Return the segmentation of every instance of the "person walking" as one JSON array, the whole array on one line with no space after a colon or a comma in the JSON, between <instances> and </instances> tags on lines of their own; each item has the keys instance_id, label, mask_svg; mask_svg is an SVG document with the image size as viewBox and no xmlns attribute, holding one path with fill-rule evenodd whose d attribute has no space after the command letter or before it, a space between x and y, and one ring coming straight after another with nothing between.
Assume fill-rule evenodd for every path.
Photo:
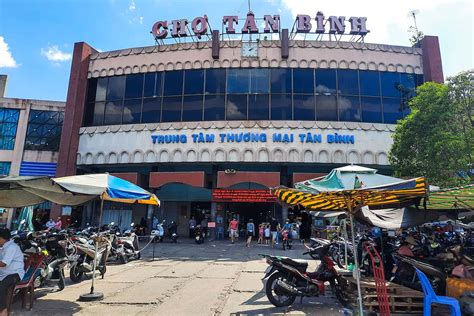
<instances>
[{"instance_id":1,"label":"person walking","mask_svg":"<svg viewBox=\"0 0 474 316\"><path fill-rule=\"evenodd\" d=\"M234 244L235 240L235 239L237 236L237 234L239 223L236 218L237 217L232 217L234 218L230 221L229 226L230 236L232 244Z\"/></svg>"},{"instance_id":2,"label":"person walking","mask_svg":"<svg viewBox=\"0 0 474 316\"><path fill-rule=\"evenodd\" d=\"M270 229L272 241L271 242L273 248L277 242L277 235L280 230L280 225L274 216L270 222Z\"/></svg>"},{"instance_id":3,"label":"person walking","mask_svg":"<svg viewBox=\"0 0 474 316\"><path fill-rule=\"evenodd\" d=\"M189 238L194 238L194 232L196 224L196 221L193 215L189 221Z\"/></svg>"},{"instance_id":4,"label":"person walking","mask_svg":"<svg viewBox=\"0 0 474 316\"><path fill-rule=\"evenodd\" d=\"M267 223L264 227L265 240L265 244L268 245L269 245L270 238L271 236L270 229L270 225L268 224Z\"/></svg>"},{"instance_id":5,"label":"person walking","mask_svg":"<svg viewBox=\"0 0 474 316\"><path fill-rule=\"evenodd\" d=\"M208 231L208 221L207 214L206 217L205 215L201 221L201 227L203 231L204 236L207 237Z\"/></svg>"},{"instance_id":6,"label":"person walking","mask_svg":"<svg viewBox=\"0 0 474 316\"><path fill-rule=\"evenodd\" d=\"M251 218L247 224L247 238L246 247L250 247L250 245L252 238L255 234L255 226L253 222L253 218L252 220Z\"/></svg>"},{"instance_id":7,"label":"person walking","mask_svg":"<svg viewBox=\"0 0 474 316\"><path fill-rule=\"evenodd\" d=\"M263 244L264 242L264 226L262 222L259 226L259 237L257 242L259 243L257 244Z\"/></svg>"}]
</instances>

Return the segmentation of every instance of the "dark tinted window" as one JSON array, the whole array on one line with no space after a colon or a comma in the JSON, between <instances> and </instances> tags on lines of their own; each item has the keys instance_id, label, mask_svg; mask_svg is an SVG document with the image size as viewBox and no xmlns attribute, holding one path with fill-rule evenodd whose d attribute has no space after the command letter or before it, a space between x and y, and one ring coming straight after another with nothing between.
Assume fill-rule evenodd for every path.
<instances>
[{"instance_id":1,"label":"dark tinted window","mask_svg":"<svg viewBox=\"0 0 474 316\"><path fill-rule=\"evenodd\" d=\"M177 97L163 97L162 112L162 122L177 122L181 121L182 98L181 96Z\"/></svg>"},{"instance_id":2,"label":"dark tinted window","mask_svg":"<svg viewBox=\"0 0 474 316\"><path fill-rule=\"evenodd\" d=\"M234 95L230 94L227 96L226 115L226 119L229 120L246 120L247 118L247 95Z\"/></svg>"},{"instance_id":3,"label":"dark tinted window","mask_svg":"<svg viewBox=\"0 0 474 316\"><path fill-rule=\"evenodd\" d=\"M164 96L177 95L182 95L183 81L183 71L166 71L168 72L164 72L164 85L163 94ZM164 115L163 113L163 117L164 119Z\"/></svg>"},{"instance_id":4,"label":"dark tinted window","mask_svg":"<svg viewBox=\"0 0 474 316\"><path fill-rule=\"evenodd\" d=\"M145 74L144 83L144 94L143 92L144 97L151 97L156 96L155 91L156 77L157 73L151 72L153 73L147 73ZM161 78L162 73L158 73L158 76ZM160 84L161 86L161 82L160 80Z\"/></svg>"},{"instance_id":5,"label":"dark tinted window","mask_svg":"<svg viewBox=\"0 0 474 316\"><path fill-rule=\"evenodd\" d=\"M104 124L104 119L105 103L103 102L96 102L93 111L94 113L92 122L91 124L96 126Z\"/></svg>"},{"instance_id":6,"label":"dark tinted window","mask_svg":"<svg viewBox=\"0 0 474 316\"><path fill-rule=\"evenodd\" d=\"M337 106L336 97L334 96L317 96L316 99L316 116L317 120L326 121L337 121L338 119Z\"/></svg>"},{"instance_id":7,"label":"dark tinted window","mask_svg":"<svg viewBox=\"0 0 474 316\"><path fill-rule=\"evenodd\" d=\"M97 88L97 78L92 78L88 80L87 95L87 97L86 101L89 102L94 102L96 98Z\"/></svg>"},{"instance_id":8,"label":"dark tinted window","mask_svg":"<svg viewBox=\"0 0 474 316\"><path fill-rule=\"evenodd\" d=\"M248 93L250 86L250 69L228 69L227 92L230 93Z\"/></svg>"},{"instance_id":9,"label":"dark tinted window","mask_svg":"<svg viewBox=\"0 0 474 316\"><path fill-rule=\"evenodd\" d=\"M339 119L341 121L361 121L360 104L359 97L355 97L341 96L342 97L338 97L338 101Z\"/></svg>"},{"instance_id":10,"label":"dark tinted window","mask_svg":"<svg viewBox=\"0 0 474 316\"><path fill-rule=\"evenodd\" d=\"M381 80L382 96L389 97L400 97L399 87L400 81L400 77L399 73L391 72L381 72L380 75Z\"/></svg>"},{"instance_id":11,"label":"dark tinted window","mask_svg":"<svg viewBox=\"0 0 474 316\"><path fill-rule=\"evenodd\" d=\"M27 133L26 132L25 149L27 150L50 151L58 151L59 149L62 128L64 116L64 112L54 111L31 110L29 115Z\"/></svg>"},{"instance_id":12,"label":"dark tinted window","mask_svg":"<svg viewBox=\"0 0 474 316\"><path fill-rule=\"evenodd\" d=\"M226 81L226 70L224 69L209 69L207 70L206 71L206 82L205 87L206 93L212 94L216 94L225 93Z\"/></svg>"},{"instance_id":13,"label":"dark tinted window","mask_svg":"<svg viewBox=\"0 0 474 316\"><path fill-rule=\"evenodd\" d=\"M124 95L125 85L127 76L115 76L113 77L109 77L107 88L107 91L106 100L118 100L123 99Z\"/></svg>"},{"instance_id":14,"label":"dark tinted window","mask_svg":"<svg viewBox=\"0 0 474 316\"><path fill-rule=\"evenodd\" d=\"M0 149L5 150L13 150L14 148L17 129L19 118L20 110L16 109L12 109L0 108Z\"/></svg>"},{"instance_id":15,"label":"dark tinted window","mask_svg":"<svg viewBox=\"0 0 474 316\"><path fill-rule=\"evenodd\" d=\"M382 117L382 113L381 98L379 97L362 97L362 121L365 122L381 123L383 122Z\"/></svg>"},{"instance_id":16,"label":"dark tinted window","mask_svg":"<svg viewBox=\"0 0 474 316\"><path fill-rule=\"evenodd\" d=\"M316 93L322 95L331 95L336 93L337 86L336 81L336 70L332 69L316 69L315 75L316 77Z\"/></svg>"},{"instance_id":17,"label":"dark tinted window","mask_svg":"<svg viewBox=\"0 0 474 316\"><path fill-rule=\"evenodd\" d=\"M401 108L400 99L394 98L383 98L382 103L383 101L383 107L384 123L391 124L396 124L397 120L403 118L403 113Z\"/></svg>"},{"instance_id":18,"label":"dark tinted window","mask_svg":"<svg viewBox=\"0 0 474 316\"><path fill-rule=\"evenodd\" d=\"M360 93L361 95L372 96L380 96L380 86L379 75L378 71L359 71L360 89Z\"/></svg>"},{"instance_id":19,"label":"dark tinted window","mask_svg":"<svg viewBox=\"0 0 474 316\"><path fill-rule=\"evenodd\" d=\"M309 95L296 95L296 93L293 97L293 105L294 109L293 120L315 120L315 102L313 94Z\"/></svg>"},{"instance_id":20,"label":"dark tinted window","mask_svg":"<svg viewBox=\"0 0 474 316\"><path fill-rule=\"evenodd\" d=\"M203 111L203 95L196 95L194 96L184 96L183 103L183 121L202 121Z\"/></svg>"},{"instance_id":21,"label":"dark tinted window","mask_svg":"<svg viewBox=\"0 0 474 316\"><path fill-rule=\"evenodd\" d=\"M104 77L106 78L100 78L97 80L96 97L95 101L103 101L106 99L107 85L108 81L108 77Z\"/></svg>"},{"instance_id":22,"label":"dark tinted window","mask_svg":"<svg viewBox=\"0 0 474 316\"><path fill-rule=\"evenodd\" d=\"M292 120L292 99L291 94L272 94L271 97L271 120Z\"/></svg>"},{"instance_id":23,"label":"dark tinted window","mask_svg":"<svg viewBox=\"0 0 474 316\"><path fill-rule=\"evenodd\" d=\"M160 122L161 118L161 98L157 97L159 98L145 98L143 101L141 122L144 123Z\"/></svg>"},{"instance_id":24,"label":"dark tinted window","mask_svg":"<svg viewBox=\"0 0 474 316\"><path fill-rule=\"evenodd\" d=\"M269 69L251 69L250 72L250 93L269 93Z\"/></svg>"},{"instance_id":25,"label":"dark tinted window","mask_svg":"<svg viewBox=\"0 0 474 316\"><path fill-rule=\"evenodd\" d=\"M105 125L109 125L120 124L122 119L122 100L117 100L119 101L107 101L105 107L105 112L104 123Z\"/></svg>"},{"instance_id":26,"label":"dark tinted window","mask_svg":"<svg viewBox=\"0 0 474 316\"><path fill-rule=\"evenodd\" d=\"M271 69L271 92L274 93L291 93L292 91L292 70L288 68L286 69Z\"/></svg>"},{"instance_id":27,"label":"dark tinted window","mask_svg":"<svg viewBox=\"0 0 474 316\"><path fill-rule=\"evenodd\" d=\"M207 121L220 120L224 120L225 118L225 96L223 95L206 95L205 97L204 112L204 120Z\"/></svg>"},{"instance_id":28,"label":"dark tinted window","mask_svg":"<svg viewBox=\"0 0 474 316\"><path fill-rule=\"evenodd\" d=\"M204 70L186 70L185 73L185 77L184 94L201 94L203 93L204 83Z\"/></svg>"},{"instance_id":29,"label":"dark tinted window","mask_svg":"<svg viewBox=\"0 0 474 316\"><path fill-rule=\"evenodd\" d=\"M144 75L142 74L132 74L134 75L130 75L126 76L125 98L125 99L132 98L141 98L143 94L143 87Z\"/></svg>"},{"instance_id":30,"label":"dark tinted window","mask_svg":"<svg viewBox=\"0 0 474 316\"><path fill-rule=\"evenodd\" d=\"M141 115L141 113L142 99L129 99L131 100L126 100L124 101L123 110L123 116L122 120L123 124L125 124L140 123Z\"/></svg>"},{"instance_id":31,"label":"dark tinted window","mask_svg":"<svg viewBox=\"0 0 474 316\"><path fill-rule=\"evenodd\" d=\"M269 94L254 94L249 96L248 107L248 120L269 120Z\"/></svg>"},{"instance_id":32,"label":"dark tinted window","mask_svg":"<svg viewBox=\"0 0 474 316\"><path fill-rule=\"evenodd\" d=\"M314 70L312 69L293 69L293 92L296 93L313 93L314 91Z\"/></svg>"},{"instance_id":33,"label":"dark tinted window","mask_svg":"<svg viewBox=\"0 0 474 316\"><path fill-rule=\"evenodd\" d=\"M415 92L416 84L417 79L415 74L400 74L401 80L400 79L401 84L399 87L400 92L402 98L408 98L408 99L414 96L415 96Z\"/></svg>"},{"instance_id":34,"label":"dark tinted window","mask_svg":"<svg viewBox=\"0 0 474 316\"><path fill-rule=\"evenodd\" d=\"M359 93L359 89L358 72L355 70L338 70L337 74L338 82L338 89L340 94L347 95L358 95Z\"/></svg>"}]
</instances>

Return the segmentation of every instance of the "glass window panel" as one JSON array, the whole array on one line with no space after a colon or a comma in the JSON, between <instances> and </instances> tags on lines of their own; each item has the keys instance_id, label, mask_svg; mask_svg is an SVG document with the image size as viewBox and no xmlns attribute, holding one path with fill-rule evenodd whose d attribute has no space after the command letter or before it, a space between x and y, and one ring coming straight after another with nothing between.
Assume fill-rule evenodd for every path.
<instances>
[{"instance_id":1,"label":"glass window panel","mask_svg":"<svg viewBox=\"0 0 474 316\"><path fill-rule=\"evenodd\" d=\"M196 95L194 96L184 96L183 105L183 121L202 121L203 111L203 95Z\"/></svg>"},{"instance_id":2,"label":"glass window panel","mask_svg":"<svg viewBox=\"0 0 474 316\"><path fill-rule=\"evenodd\" d=\"M104 122L105 102L96 102L94 108L92 123L93 126L98 126L103 124Z\"/></svg>"},{"instance_id":3,"label":"glass window panel","mask_svg":"<svg viewBox=\"0 0 474 316\"><path fill-rule=\"evenodd\" d=\"M205 88L205 92L211 94L223 94L225 93L226 83L226 70L224 69L207 69L206 72Z\"/></svg>"},{"instance_id":4,"label":"glass window panel","mask_svg":"<svg viewBox=\"0 0 474 316\"><path fill-rule=\"evenodd\" d=\"M107 87L107 93L106 100L119 100L123 99L125 87L126 80L126 76L115 76L113 77L109 77L109 79Z\"/></svg>"},{"instance_id":5,"label":"glass window panel","mask_svg":"<svg viewBox=\"0 0 474 316\"><path fill-rule=\"evenodd\" d=\"M144 87L143 96L146 97L153 97L157 95L155 92L155 88L156 80L157 73L153 72L149 73L146 73L144 79ZM158 73L158 76L161 78L162 73ZM160 86L161 84L161 80L160 81Z\"/></svg>"},{"instance_id":6,"label":"glass window panel","mask_svg":"<svg viewBox=\"0 0 474 316\"><path fill-rule=\"evenodd\" d=\"M92 79L88 79L87 96L86 102L94 102L96 98L97 90L97 83L98 79L96 78L90 78Z\"/></svg>"},{"instance_id":7,"label":"glass window panel","mask_svg":"<svg viewBox=\"0 0 474 316\"><path fill-rule=\"evenodd\" d=\"M92 124L94 113L94 103L87 103L85 106L84 122L84 126L91 126Z\"/></svg>"},{"instance_id":8,"label":"glass window panel","mask_svg":"<svg viewBox=\"0 0 474 316\"><path fill-rule=\"evenodd\" d=\"M0 150L13 150L14 148L17 129L20 111L16 109L10 109L0 108Z\"/></svg>"},{"instance_id":9,"label":"glass window panel","mask_svg":"<svg viewBox=\"0 0 474 316\"><path fill-rule=\"evenodd\" d=\"M248 97L249 101L248 106L248 120L269 120L269 94L253 94Z\"/></svg>"},{"instance_id":10,"label":"glass window panel","mask_svg":"<svg viewBox=\"0 0 474 316\"><path fill-rule=\"evenodd\" d=\"M417 88L418 86L423 84L424 83L424 79L423 75L417 74L416 77L416 84Z\"/></svg>"},{"instance_id":11,"label":"glass window panel","mask_svg":"<svg viewBox=\"0 0 474 316\"><path fill-rule=\"evenodd\" d=\"M228 73L227 90L228 93L248 93L250 85L250 69L228 69Z\"/></svg>"},{"instance_id":12,"label":"glass window panel","mask_svg":"<svg viewBox=\"0 0 474 316\"><path fill-rule=\"evenodd\" d=\"M141 98L143 94L143 87L144 75L142 74L131 74L126 76L125 98L125 99L132 98Z\"/></svg>"},{"instance_id":13,"label":"glass window panel","mask_svg":"<svg viewBox=\"0 0 474 316\"><path fill-rule=\"evenodd\" d=\"M271 120L292 120L292 99L291 94L271 94Z\"/></svg>"},{"instance_id":14,"label":"glass window panel","mask_svg":"<svg viewBox=\"0 0 474 316\"><path fill-rule=\"evenodd\" d=\"M9 175L10 171L11 163L9 162L0 162L0 175Z\"/></svg>"},{"instance_id":15,"label":"glass window panel","mask_svg":"<svg viewBox=\"0 0 474 316\"><path fill-rule=\"evenodd\" d=\"M312 69L293 69L293 92L296 93L314 93L314 70Z\"/></svg>"},{"instance_id":16,"label":"glass window panel","mask_svg":"<svg viewBox=\"0 0 474 316\"><path fill-rule=\"evenodd\" d=\"M361 95L372 96L380 96L380 83L379 72L377 71L368 71L361 70L359 73L360 89L360 93Z\"/></svg>"},{"instance_id":17,"label":"glass window panel","mask_svg":"<svg viewBox=\"0 0 474 316\"><path fill-rule=\"evenodd\" d=\"M162 112L161 122L177 122L181 121L182 101L182 96L177 96L179 97L163 97Z\"/></svg>"},{"instance_id":18,"label":"glass window panel","mask_svg":"<svg viewBox=\"0 0 474 316\"><path fill-rule=\"evenodd\" d=\"M235 95L229 94L227 97L226 115L226 119L229 120L246 120L247 118L247 95Z\"/></svg>"},{"instance_id":19,"label":"glass window panel","mask_svg":"<svg viewBox=\"0 0 474 316\"><path fill-rule=\"evenodd\" d=\"M401 100L398 98L383 98L382 103L383 103L383 107L384 123L389 124L396 124L397 120L403 118L403 112L401 108Z\"/></svg>"},{"instance_id":20,"label":"glass window panel","mask_svg":"<svg viewBox=\"0 0 474 316\"><path fill-rule=\"evenodd\" d=\"M275 68L277 69L271 69L271 92L274 93L292 93L292 70L288 68L286 69L279 69Z\"/></svg>"},{"instance_id":21,"label":"glass window panel","mask_svg":"<svg viewBox=\"0 0 474 316\"><path fill-rule=\"evenodd\" d=\"M170 71L164 72L164 85L163 94L164 96L177 95L182 95L183 81L183 71L179 70L177 71Z\"/></svg>"},{"instance_id":22,"label":"glass window panel","mask_svg":"<svg viewBox=\"0 0 474 316\"><path fill-rule=\"evenodd\" d=\"M123 101L122 100L118 100L116 101L107 101L105 105L105 111L104 124L107 125L121 124L122 116L122 105Z\"/></svg>"},{"instance_id":23,"label":"glass window panel","mask_svg":"<svg viewBox=\"0 0 474 316\"><path fill-rule=\"evenodd\" d=\"M108 81L108 77L102 77L104 78L99 78L97 82L96 95L95 101L103 101L106 99L107 85Z\"/></svg>"},{"instance_id":24,"label":"glass window panel","mask_svg":"<svg viewBox=\"0 0 474 316\"><path fill-rule=\"evenodd\" d=\"M400 93L398 89L398 87L400 83L400 74L395 72L381 72L380 71L382 96L389 97L400 97Z\"/></svg>"},{"instance_id":25,"label":"glass window panel","mask_svg":"<svg viewBox=\"0 0 474 316\"><path fill-rule=\"evenodd\" d=\"M294 120L315 120L315 100L313 94L309 95L298 95L294 94L293 97L293 102L294 112L293 114Z\"/></svg>"},{"instance_id":26,"label":"glass window panel","mask_svg":"<svg viewBox=\"0 0 474 316\"><path fill-rule=\"evenodd\" d=\"M415 74L411 74L401 73L400 75L401 81L400 79L401 83L400 89L401 97L406 99L407 100L415 96L416 94L416 90L415 92L416 86L416 81L417 79Z\"/></svg>"},{"instance_id":27,"label":"glass window panel","mask_svg":"<svg viewBox=\"0 0 474 316\"><path fill-rule=\"evenodd\" d=\"M350 95L359 95L359 85L358 74L357 70L338 70L337 73L339 94Z\"/></svg>"},{"instance_id":28,"label":"glass window panel","mask_svg":"<svg viewBox=\"0 0 474 316\"><path fill-rule=\"evenodd\" d=\"M360 104L359 97L339 96L338 99L339 121L361 121Z\"/></svg>"},{"instance_id":29,"label":"glass window panel","mask_svg":"<svg viewBox=\"0 0 474 316\"><path fill-rule=\"evenodd\" d=\"M365 122L381 123L383 122L382 117L382 111L381 98L379 97L362 97L362 121Z\"/></svg>"},{"instance_id":30,"label":"glass window panel","mask_svg":"<svg viewBox=\"0 0 474 316\"><path fill-rule=\"evenodd\" d=\"M123 116L122 120L123 124L125 124L140 123L141 113L142 99L133 99L129 100L125 100L123 106Z\"/></svg>"},{"instance_id":31,"label":"glass window panel","mask_svg":"<svg viewBox=\"0 0 474 316\"><path fill-rule=\"evenodd\" d=\"M29 150L48 151L58 151L60 142L62 125L64 117L64 113L59 111L53 111L31 110L28 119L28 124L25 142L25 149Z\"/></svg>"},{"instance_id":32,"label":"glass window panel","mask_svg":"<svg viewBox=\"0 0 474 316\"><path fill-rule=\"evenodd\" d=\"M142 115L141 122L144 123L151 123L160 122L161 118L161 97L157 97L153 98L143 98Z\"/></svg>"},{"instance_id":33,"label":"glass window panel","mask_svg":"<svg viewBox=\"0 0 474 316\"><path fill-rule=\"evenodd\" d=\"M206 121L225 120L225 95L206 95L205 97L204 110L204 120Z\"/></svg>"},{"instance_id":34,"label":"glass window panel","mask_svg":"<svg viewBox=\"0 0 474 316\"><path fill-rule=\"evenodd\" d=\"M336 93L337 87L336 78L336 70L332 69L316 69L316 74L315 72L316 80L316 93L320 95L335 95Z\"/></svg>"},{"instance_id":35,"label":"glass window panel","mask_svg":"<svg viewBox=\"0 0 474 316\"><path fill-rule=\"evenodd\" d=\"M253 93L269 93L269 69L251 69L250 72L250 92Z\"/></svg>"},{"instance_id":36,"label":"glass window panel","mask_svg":"<svg viewBox=\"0 0 474 316\"><path fill-rule=\"evenodd\" d=\"M317 120L324 121L337 121L338 119L337 106L336 96L317 96L316 99L316 116Z\"/></svg>"},{"instance_id":37,"label":"glass window panel","mask_svg":"<svg viewBox=\"0 0 474 316\"><path fill-rule=\"evenodd\" d=\"M204 70L187 70L186 69L185 74L184 95L191 94L201 94L203 93L204 83Z\"/></svg>"}]
</instances>

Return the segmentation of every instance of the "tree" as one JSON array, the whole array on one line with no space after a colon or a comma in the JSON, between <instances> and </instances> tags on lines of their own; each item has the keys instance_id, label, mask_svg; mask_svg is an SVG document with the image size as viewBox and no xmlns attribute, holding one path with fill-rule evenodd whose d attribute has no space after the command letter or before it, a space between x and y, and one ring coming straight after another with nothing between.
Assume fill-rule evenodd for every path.
<instances>
[{"instance_id":1,"label":"tree","mask_svg":"<svg viewBox=\"0 0 474 316\"><path fill-rule=\"evenodd\" d=\"M409 41L413 46L418 47L419 43L423 38L424 36L423 32L419 31L416 27L412 26L410 26L408 30L408 32L410 35Z\"/></svg>"},{"instance_id":2,"label":"tree","mask_svg":"<svg viewBox=\"0 0 474 316\"><path fill-rule=\"evenodd\" d=\"M447 85L430 82L425 83L417 88L417 95L408 102L412 112L398 123L393 138L394 142L390 152L389 159L397 176L425 176L430 184L446 187L458 185L470 181L469 176L474 154L473 133L473 71L462 73L448 80Z\"/></svg>"}]
</instances>

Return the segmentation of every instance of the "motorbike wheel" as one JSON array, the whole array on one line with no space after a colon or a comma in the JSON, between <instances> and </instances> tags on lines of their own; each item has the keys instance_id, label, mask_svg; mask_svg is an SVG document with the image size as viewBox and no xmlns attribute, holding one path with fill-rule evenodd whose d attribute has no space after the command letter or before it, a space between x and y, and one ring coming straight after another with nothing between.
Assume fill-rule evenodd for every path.
<instances>
[{"instance_id":1,"label":"motorbike wheel","mask_svg":"<svg viewBox=\"0 0 474 316\"><path fill-rule=\"evenodd\" d=\"M343 306L349 305L346 299L344 297L341 292L340 286L337 279L335 279L330 281L330 285L331 289L332 292Z\"/></svg>"},{"instance_id":2,"label":"motorbike wheel","mask_svg":"<svg viewBox=\"0 0 474 316\"><path fill-rule=\"evenodd\" d=\"M141 252L138 252L136 255L136 259L139 260L141 259Z\"/></svg>"},{"instance_id":3,"label":"motorbike wheel","mask_svg":"<svg viewBox=\"0 0 474 316\"><path fill-rule=\"evenodd\" d=\"M272 304L277 307L283 307L291 305L296 299L296 295L291 295L293 294L286 295L282 293L276 293L274 288L278 279L283 281L290 282L284 274L280 272L276 272L269 277L266 282L265 288L267 297Z\"/></svg>"},{"instance_id":4,"label":"motorbike wheel","mask_svg":"<svg viewBox=\"0 0 474 316\"><path fill-rule=\"evenodd\" d=\"M77 265L73 265L70 270L70 278L72 282L77 283L81 281L83 281L82 280L84 273Z\"/></svg>"},{"instance_id":5,"label":"motorbike wheel","mask_svg":"<svg viewBox=\"0 0 474 316\"><path fill-rule=\"evenodd\" d=\"M282 246L284 251L285 249L286 251L286 241L283 241Z\"/></svg>"},{"instance_id":6,"label":"motorbike wheel","mask_svg":"<svg viewBox=\"0 0 474 316\"><path fill-rule=\"evenodd\" d=\"M126 264L128 261L128 257L124 254L120 254L119 257L119 262L122 264Z\"/></svg>"}]
</instances>

